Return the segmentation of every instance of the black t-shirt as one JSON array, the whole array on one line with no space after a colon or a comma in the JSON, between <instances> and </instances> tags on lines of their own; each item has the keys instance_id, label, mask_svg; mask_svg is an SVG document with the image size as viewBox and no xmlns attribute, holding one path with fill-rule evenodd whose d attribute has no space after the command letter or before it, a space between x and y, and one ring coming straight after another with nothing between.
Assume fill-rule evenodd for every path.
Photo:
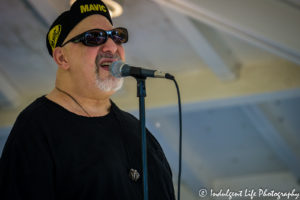
<instances>
[{"instance_id":1,"label":"black t-shirt","mask_svg":"<svg viewBox=\"0 0 300 200\"><path fill-rule=\"evenodd\" d=\"M112 102L111 111L104 117L86 117L77 115L67 110L43 96L39 98L29 106L18 116L4 148L0 162L0 199L5 200L23 199L34 200L71 200L118 199L126 200L143 199L142 163L141 158L141 137L139 131L139 123L137 119L128 113L121 110ZM160 146L151 133L147 129L148 173L149 199L158 200L175 199L170 167ZM134 169L140 174L140 178L135 182L129 175L130 169Z\"/></svg>"}]
</instances>

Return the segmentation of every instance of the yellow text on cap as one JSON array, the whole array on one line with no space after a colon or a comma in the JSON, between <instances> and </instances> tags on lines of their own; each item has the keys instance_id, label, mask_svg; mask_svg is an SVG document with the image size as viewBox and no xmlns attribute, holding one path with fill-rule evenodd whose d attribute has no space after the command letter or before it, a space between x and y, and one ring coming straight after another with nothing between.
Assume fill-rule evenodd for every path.
<instances>
[{"instance_id":1,"label":"yellow text on cap","mask_svg":"<svg viewBox=\"0 0 300 200\"><path fill-rule=\"evenodd\" d=\"M107 11L104 5L98 4L84 4L86 5L81 5L80 8L82 14L86 12L94 11L98 11L107 12Z\"/></svg>"}]
</instances>

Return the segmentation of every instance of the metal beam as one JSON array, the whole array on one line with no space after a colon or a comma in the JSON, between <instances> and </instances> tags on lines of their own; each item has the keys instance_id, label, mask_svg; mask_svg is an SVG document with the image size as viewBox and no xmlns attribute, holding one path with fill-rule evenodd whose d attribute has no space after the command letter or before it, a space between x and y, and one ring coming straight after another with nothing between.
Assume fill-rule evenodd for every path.
<instances>
[{"instance_id":1,"label":"metal beam","mask_svg":"<svg viewBox=\"0 0 300 200\"><path fill-rule=\"evenodd\" d=\"M262 137L274 152L276 153L280 160L284 162L284 163L291 172L295 175L298 180L300 180L300 161L283 138L279 132L274 126L271 122L266 116L264 112L256 105L249 105L247 106L243 106L242 109L244 113L248 116L250 120L255 126Z\"/></svg>"},{"instance_id":2,"label":"metal beam","mask_svg":"<svg viewBox=\"0 0 300 200\"><path fill-rule=\"evenodd\" d=\"M22 0L22 1L25 5L32 13L35 17L44 27L48 28L50 25L58 15L59 14L58 11L54 8L53 3L53 2L46 0L47 1L29 0Z\"/></svg>"},{"instance_id":3,"label":"metal beam","mask_svg":"<svg viewBox=\"0 0 300 200\"><path fill-rule=\"evenodd\" d=\"M198 20L215 28L230 34L240 39L272 53L300 65L300 54L299 49L296 49L289 44L284 43L284 38L280 41L274 41L270 35L263 35L261 32L255 33L256 30L248 29L240 24L236 24L229 20L215 13L205 9L198 4L192 3L191 1L173 0L152 0L164 7L173 9L178 12L186 15L196 20ZM280 25L287 24L291 25L291 21L295 22L294 27L299 27L299 21L295 20L297 18L289 16L286 20L281 16L286 16L283 14L279 15L276 13L278 18L272 20L273 24L276 23L276 19L278 19L277 26L277 31L282 31ZM294 28L294 30L290 30L281 37L289 37L293 36L295 38L298 36L299 29ZM272 3L271 1L259 1L259 3L265 3L262 5L266 8L268 4ZM230 3L235 6L236 1L226 2L226 4ZM271 26L268 30L272 30L276 26ZM274 15L268 17L268 19L272 17L274 18L276 16ZM270 23L263 25L265 26L270 25ZM253 1L251 5L256 5ZM237 9L241 13L241 8ZM253 17L255 17L255 12L253 12ZM277 11L279 8L275 6ZM244 9L248 9L246 6ZM266 11L265 13L270 13ZM258 7L261 5L257 5ZM272 34L271 32L268 34Z\"/></svg>"},{"instance_id":4,"label":"metal beam","mask_svg":"<svg viewBox=\"0 0 300 200\"><path fill-rule=\"evenodd\" d=\"M197 24L197 28L193 22L185 16L180 13L177 13L170 9L162 7L163 11L169 19L178 30L181 34L189 43L200 57L217 76L222 80L231 80L236 78L237 63L233 57L229 52L231 52L230 50L219 37L215 31L211 29L204 29Z\"/></svg>"},{"instance_id":5,"label":"metal beam","mask_svg":"<svg viewBox=\"0 0 300 200\"><path fill-rule=\"evenodd\" d=\"M281 91L264 93L248 95L228 98L219 99L202 101L182 104L182 108L185 113L204 110L215 108L219 108L237 106L246 106L250 104L262 103L267 102L278 100L282 100L294 98L300 98L300 88L294 89ZM161 114L161 112L168 114L176 114L178 111L178 105L171 105L167 106L160 107L162 106L151 108L147 108L148 115L154 115L156 116ZM132 110L132 113L137 114L137 110Z\"/></svg>"},{"instance_id":6,"label":"metal beam","mask_svg":"<svg viewBox=\"0 0 300 200\"><path fill-rule=\"evenodd\" d=\"M43 5L45 3L40 2L36 4L34 4L31 2L27 0L21 0L26 7L39 22L46 28L48 28L50 25L50 23L45 19L41 13L45 13L44 12L40 12L35 6L39 5Z\"/></svg>"},{"instance_id":7,"label":"metal beam","mask_svg":"<svg viewBox=\"0 0 300 200\"><path fill-rule=\"evenodd\" d=\"M281 62L278 61L267 65L254 65L242 67L239 73L239 77L236 81L223 82L217 79L215 75L207 68L191 71L186 70L186 71L178 73L173 73L180 87L183 104L189 105L193 104L204 108L204 105L212 106L225 104L230 104L233 99L234 103L245 102L269 100L274 97L279 98L284 98L285 93L291 96L299 96L300 80L300 68L293 63ZM177 105L177 100L175 87L170 81L161 79L147 79L147 108L160 108L169 107L173 105ZM120 95L114 99L120 106L128 110L132 110L136 108L135 104L136 100L136 90L133 86L136 84L134 79L128 79L125 81L124 88L127 94Z\"/></svg>"}]
</instances>

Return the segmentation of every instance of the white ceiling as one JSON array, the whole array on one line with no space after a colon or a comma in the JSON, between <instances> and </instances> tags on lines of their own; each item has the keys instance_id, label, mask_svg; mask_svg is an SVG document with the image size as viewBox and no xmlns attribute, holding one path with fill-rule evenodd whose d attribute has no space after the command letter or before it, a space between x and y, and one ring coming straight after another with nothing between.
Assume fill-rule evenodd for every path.
<instances>
[{"instance_id":1,"label":"white ceiling","mask_svg":"<svg viewBox=\"0 0 300 200\"><path fill-rule=\"evenodd\" d=\"M160 69L174 74L180 86L183 104L183 188L182 199L199 199L198 192L203 187L217 189L223 188L236 190L250 188L268 187L280 190L290 191L294 188L299 190L300 170L300 128L299 124L300 114L300 5L298 0L209 0L121 0L125 13L114 21L115 25L128 27L130 35L129 41L125 46L128 63L133 65ZM53 88L56 66L47 52L45 44L45 36L49 25L60 12L68 8L68 1L54 0L12 0L0 2L0 150L18 113L38 96L45 94ZM171 164L175 182L177 177L178 135L177 100L174 85L169 81L148 79L146 104L147 112L147 124L162 145ZM136 114L138 106L135 81L128 77L122 91L113 97L120 107Z\"/></svg>"}]
</instances>

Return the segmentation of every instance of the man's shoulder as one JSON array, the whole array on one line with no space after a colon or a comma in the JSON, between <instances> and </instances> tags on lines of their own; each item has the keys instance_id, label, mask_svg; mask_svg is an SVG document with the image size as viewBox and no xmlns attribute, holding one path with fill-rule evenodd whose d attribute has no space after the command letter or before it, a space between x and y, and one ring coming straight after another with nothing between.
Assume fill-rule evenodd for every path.
<instances>
[{"instance_id":1,"label":"man's shoulder","mask_svg":"<svg viewBox=\"0 0 300 200\"><path fill-rule=\"evenodd\" d=\"M112 107L115 112L117 112L118 116L126 120L128 120L136 123L137 121L138 123L138 119L132 114L119 108L113 101L112 103Z\"/></svg>"},{"instance_id":2,"label":"man's shoulder","mask_svg":"<svg viewBox=\"0 0 300 200\"><path fill-rule=\"evenodd\" d=\"M43 114L47 106L46 107L47 103L46 98L47 97L43 96L41 97L40 97L35 100L30 104L23 110L21 112L17 118L17 121L27 121L35 119L40 119Z\"/></svg>"},{"instance_id":3,"label":"man's shoulder","mask_svg":"<svg viewBox=\"0 0 300 200\"><path fill-rule=\"evenodd\" d=\"M30 137L38 135L36 130L38 130L39 122L44 119L43 118L43 114L47 103L46 101L46 97L42 96L43 97L40 97L35 100L22 111L21 112L18 116L13 126L10 134L7 141L13 142L14 138L21 138L21 140L26 140L30 134Z\"/></svg>"}]
</instances>

